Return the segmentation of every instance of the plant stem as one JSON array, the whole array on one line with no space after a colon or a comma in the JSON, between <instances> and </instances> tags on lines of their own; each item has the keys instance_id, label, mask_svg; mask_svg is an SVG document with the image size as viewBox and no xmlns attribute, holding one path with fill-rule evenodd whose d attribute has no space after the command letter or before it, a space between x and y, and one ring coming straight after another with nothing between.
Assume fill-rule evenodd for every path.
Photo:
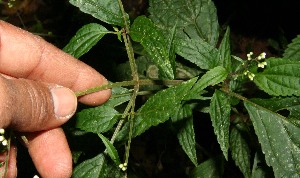
<instances>
[{"instance_id":1,"label":"plant stem","mask_svg":"<svg viewBox=\"0 0 300 178\"><path fill-rule=\"evenodd\" d=\"M133 80L129 81L125 81L113 83L105 84L107 85L102 85L91 88L84 90L76 92L75 95L78 97L96 92L116 87L129 86L134 86L138 84L139 86L143 86L147 85L151 86L158 85L175 85L179 84L183 82L183 80L136 80Z\"/></svg>"}]
</instances>

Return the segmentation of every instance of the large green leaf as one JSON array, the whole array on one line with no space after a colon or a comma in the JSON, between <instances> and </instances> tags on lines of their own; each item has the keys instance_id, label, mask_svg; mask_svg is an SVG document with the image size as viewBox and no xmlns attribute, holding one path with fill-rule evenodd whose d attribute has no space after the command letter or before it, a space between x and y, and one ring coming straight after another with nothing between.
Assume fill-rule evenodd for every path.
<instances>
[{"instance_id":1,"label":"large green leaf","mask_svg":"<svg viewBox=\"0 0 300 178\"><path fill-rule=\"evenodd\" d=\"M197 166L198 165L197 160L196 149L196 145L194 129L193 124L193 118L192 107L191 109L190 105L185 105L180 109L179 113L181 113L176 115L180 117L180 118L184 118L184 120L181 120L179 129L177 133L177 137L182 148L188 156L195 166Z\"/></svg>"},{"instance_id":2,"label":"large green leaf","mask_svg":"<svg viewBox=\"0 0 300 178\"><path fill-rule=\"evenodd\" d=\"M232 158L235 162L236 166L238 166L243 174L245 178L249 178L251 177L250 166L250 150L242 133L243 133L240 128L236 127L233 127L230 134L230 145Z\"/></svg>"},{"instance_id":3,"label":"large green leaf","mask_svg":"<svg viewBox=\"0 0 300 178\"><path fill-rule=\"evenodd\" d=\"M101 25L95 23L91 23L84 26L80 29L77 32L75 36L73 36L69 43L63 48L64 51L72 55L76 58L78 58L80 57L87 52L95 45L96 45L101 38L106 34L109 32L106 28Z\"/></svg>"},{"instance_id":4,"label":"large green leaf","mask_svg":"<svg viewBox=\"0 0 300 178\"><path fill-rule=\"evenodd\" d=\"M293 95L300 96L300 61L295 61L279 58L269 58L267 67L264 71L260 73L256 73L254 79L255 84L261 89L268 93L268 94L276 96L291 96Z\"/></svg>"},{"instance_id":5,"label":"large green leaf","mask_svg":"<svg viewBox=\"0 0 300 178\"><path fill-rule=\"evenodd\" d=\"M187 60L195 64L201 68L202 69L211 69L219 65L219 51L213 46L212 46L200 38L198 39L186 37L183 39L177 39L176 42L176 52Z\"/></svg>"},{"instance_id":6,"label":"large green leaf","mask_svg":"<svg viewBox=\"0 0 300 178\"><path fill-rule=\"evenodd\" d=\"M113 126L117 121L119 116L117 111L113 108L109 106L102 105L94 108L85 109L76 114L77 120L76 127L83 130L90 132L96 133L100 133L105 132L112 128Z\"/></svg>"},{"instance_id":7,"label":"large green leaf","mask_svg":"<svg viewBox=\"0 0 300 178\"><path fill-rule=\"evenodd\" d=\"M216 134L218 142L219 143L225 157L228 160L229 137L230 114L231 108L230 103L229 96L218 90L216 90L211 100L210 107L210 115L215 134Z\"/></svg>"},{"instance_id":8,"label":"large green leaf","mask_svg":"<svg viewBox=\"0 0 300 178\"><path fill-rule=\"evenodd\" d=\"M140 42L151 57L154 63L158 66L160 75L161 78L172 79L174 79L175 71L175 53L173 49L172 44L173 40L168 40L155 25L152 21L144 16L139 16L141 17L136 18L131 28L131 30L130 34L132 39L137 42ZM172 39L173 34L170 38Z\"/></svg>"},{"instance_id":9,"label":"large green leaf","mask_svg":"<svg viewBox=\"0 0 300 178\"><path fill-rule=\"evenodd\" d=\"M158 92L150 98L147 101L140 109L138 109L135 115L132 137L135 137L141 134L151 127L155 126L168 120L173 117L177 117L178 111L181 108L183 99L189 92L191 88L194 84L198 78L194 78L179 85L171 87L167 89ZM119 134L117 140L124 139L129 131L129 124L127 123L122 129Z\"/></svg>"},{"instance_id":10,"label":"large green leaf","mask_svg":"<svg viewBox=\"0 0 300 178\"><path fill-rule=\"evenodd\" d=\"M185 32L188 32L191 38L200 37L213 46L215 46L217 42L218 38L218 32L219 28L217 15L215 6L211 0L188 0L190 1L182 0L163 0L165 1L157 0L150 0L149 2L150 8L149 6L150 17L153 21L163 29L168 31L174 27L174 24L176 24L176 28L177 36L185 36Z\"/></svg>"},{"instance_id":11,"label":"large green leaf","mask_svg":"<svg viewBox=\"0 0 300 178\"><path fill-rule=\"evenodd\" d=\"M285 51L283 55L283 57L288 59L293 60L300 61L300 35L299 35L294 39L293 39L291 44L289 44L287 49Z\"/></svg>"},{"instance_id":12,"label":"large green leaf","mask_svg":"<svg viewBox=\"0 0 300 178\"><path fill-rule=\"evenodd\" d=\"M272 111L276 112L284 110L288 110L290 112L288 116L288 118L297 119L300 121L300 98L298 97L287 97L283 98L278 98L264 99L260 99L256 98L250 100L255 103Z\"/></svg>"},{"instance_id":13,"label":"large green leaf","mask_svg":"<svg viewBox=\"0 0 300 178\"><path fill-rule=\"evenodd\" d=\"M300 173L300 134L300 128L291 123L284 117L251 102L245 101L244 104L249 113L251 119L253 123L255 131L261 145L263 153L265 154L266 161L269 166L272 166L276 177L299 177Z\"/></svg>"},{"instance_id":14,"label":"large green leaf","mask_svg":"<svg viewBox=\"0 0 300 178\"><path fill-rule=\"evenodd\" d=\"M109 178L113 177L116 178L120 178L124 176L122 172L118 168L118 166L111 164L108 162L106 156L102 153L93 158L85 161L80 164L74 168L72 177L75 178Z\"/></svg>"},{"instance_id":15,"label":"large green leaf","mask_svg":"<svg viewBox=\"0 0 300 178\"><path fill-rule=\"evenodd\" d=\"M69 0L71 4L77 7L83 12L91 15L96 18L109 24L121 26L123 27L124 25L124 21L122 13L117 0ZM126 19L128 19L128 15L126 13Z\"/></svg>"}]
</instances>

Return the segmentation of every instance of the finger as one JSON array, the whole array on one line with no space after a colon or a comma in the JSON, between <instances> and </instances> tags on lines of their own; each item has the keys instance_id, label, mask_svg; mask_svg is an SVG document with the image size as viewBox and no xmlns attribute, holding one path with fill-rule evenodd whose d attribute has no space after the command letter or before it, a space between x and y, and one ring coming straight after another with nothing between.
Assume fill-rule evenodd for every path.
<instances>
[{"instance_id":1,"label":"finger","mask_svg":"<svg viewBox=\"0 0 300 178\"><path fill-rule=\"evenodd\" d=\"M62 129L57 127L56 129L45 131L34 133L30 133L26 135L28 142L28 150L31 157L38 171L42 177L46 177L65 178L70 177L72 173L72 158L71 154L66 138Z\"/></svg>"},{"instance_id":2,"label":"finger","mask_svg":"<svg viewBox=\"0 0 300 178\"><path fill-rule=\"evenodd\" d=\"M74 91L78 91L108 83L107 80L100 74L92 68L62 51L38 37L4 22L0 20L0 73L19 78L26 78L35 80L39 80L50 83L55 83L70 88ZM97 93L85 96L80 98L80 101L90 104L98 105L104 102L109 98L111 93L110 90L106 90Z\"/></svg>"},{"instance_id":3,"label":"finger","mask_svg":"<svg viewBox=\"0 0 300 178\"><path fill-rule=\"evenodd\" d=\"M49 129L57 127L66 122L75 112L77 105L77 99L73 92L67 88L59 86L23 79L7 79L1 76L0 77L0 117L1 115L0 124L1 129L9 127L22 132L31 131L37 131Z\"/></svg>"}]
</instances>

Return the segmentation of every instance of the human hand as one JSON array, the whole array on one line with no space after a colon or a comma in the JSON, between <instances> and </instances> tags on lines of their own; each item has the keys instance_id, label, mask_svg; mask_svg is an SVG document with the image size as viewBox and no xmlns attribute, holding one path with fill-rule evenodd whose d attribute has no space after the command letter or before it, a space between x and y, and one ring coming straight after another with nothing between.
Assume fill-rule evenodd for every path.
<instances>
[{"instance_id":1,"label":"human hand","mask_svg":"<svg viewBox=\"0 0 300 178\"><path fill-rule=\"evenodd\" d=\"M95 86L106 84L107 80L100 74L90 67L60 50L42 39L29 33L0 20L0 124L0 128L10 128L25 135L28 140L27 146L30 155L37 169L42 177L70 177L72 172L72 156L65 136L60 126L66 122L75 112L77 105L77 99L73 92L83 90ZM111 94L110 90L103 91L80 97L79 101L91 105L98 105L108 100ZM10 151L10 157L8 169L8 177L16 177L17 173L16 162L16 149L13 145Z\"/></svg>"}]
</instances>

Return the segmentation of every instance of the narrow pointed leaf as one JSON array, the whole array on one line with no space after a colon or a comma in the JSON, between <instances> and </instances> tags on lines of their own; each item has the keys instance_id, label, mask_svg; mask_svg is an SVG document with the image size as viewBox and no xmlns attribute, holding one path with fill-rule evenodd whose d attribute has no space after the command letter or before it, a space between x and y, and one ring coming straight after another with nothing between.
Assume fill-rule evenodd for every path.
<instances>
[{"instance_id":1,"label":"narrow pointed leaf","mask_svg":"<svg viewBox=\"0 0 300 178\"><path fill-rule=\"evenodd\" d=\"M218 66L206 72L197 82L193 87L189 93L186 97L187 100L197 98L201 91L207 87L213 85L215 85L225 80L228 74L228 73L224 67L220 66Z\"/></svg>"},{"instance_id":2,"label":"narrow pointed leaf","mask_svg":"<svg viewBox=\"0 0 300 178\"><path fill-rule=\"evenodd\" d=\"M283 57L287 59L292 60L300 61L300 35L299 35L294 39L291 41L293 42L289 44L287 49L285 51L283 55Z\"/></svg>"},{"instance_id":3,"label":"narrow pointed leaf","mask_svg":"<svg viewBox=\"0 0 300 178\"><path fill-rule=\"evenodd\" d=\"M246 141L241 132L238 128L234 127L233 128L231 131L230 138L230 145L232 158L235 162L236 166L238 166L243 174L245 178L249 178L251 177L250 166L250 150L246 142Z\"/></svg>"},{"instance_id":4,"label":"narrow pointed leaf","mask_svg":"<svg viewBox=\"0 0 300 178\"><path fill-rule=\"evenodd\" d=\"M211 100L210 109L210 115L215 134L216 134L218 142L225 157L228 160L229 137L230 114L231 109L229 97L222 92L218 90L216 90Z\"/></svg>"},{"instance_id":5,"label":"narrow pointed leaf","mask_svg":"<svg viewBox=\"0 0 300 178\"><path fill-rule=\"evenodd\" d=\"M101 139L104 144L105 144L107 153L117 166L121 164L119 156L117 151L111 142L105 137L102 134L98 134L98 135Z\"/></svg>"},{"instance_id":6,"label":"narrow pointed leaf","mask_svg":"<svg viewBox=\"0 0 300 178\"><path fill-rule=\"evenodd\" d=\"M147 102L136 112L134 122L132 137L135 137L141 134L150 128L150 127L155 126L168 120L173 117L177 117L177 111L181 108L183 99L189 92L191 88L195 83L197 78L194 78L179 85L160 91L147 100ZM129 126L127 123L120 132L117 139L124 139L128 133Z\"/></svg>"},{"instance_id":7,"label":"narrow pointed leaf","mask_svg":"<svg viewBox=\"0 0 300 178\"><path fill-rule=\"evenodd\" d=\"M89 14L98 19L109 24L121 26L123 27L124 25L124 19L117 0L69 0L69 2L73 5L77 7L83 12ZM128 16L126 13L126 17L128 20Z\"/></svg>"},{"instance_id":8,"label":"narrow pointed leaf","mask_svg":"<svg viewBox=\"0 0 300 178\"><path fill-rule=\"evenodd\" d=\"M102 133L107 131L112 128L115 123L117 122L118 118L118 113L114 108L107 106L104 105L93 108L85 109L76 114L77 120L77 122L76 127L83 130L90 132L97 133Z\"/></svg>"},{"instance_id":9,"label":"narrow pointed leaf","mask_svg":"<svg viewBox=\"0 0 300 178\"><path fill-rule=\"evenodd\" d=\"M196 37L201 38L213 46L215 46L217 42L218 38L218 30L219 28L217 15L215 6L211 0L193 0L189 1L179 0L181 1L166 0L162 1L158 0L150 0L149 2L150 8L149 6L150 17L154 22L156 24L166 31L167 31L173 28L175 23L177 26L177 36L185 36L184 30L189 31L191 38Z\"/></svg>"},{"instance_id":10,"label":"narrow pointed leaf","mask_svg":"<svg viewBox=\"0 0 300 178\"><path fill-rule=\"evenodd\" d=\"M250 102L245 102L244 104L249 113L251 119L253 123L256 134L261 144L262 150L265 155L267 165L272 166L276 178L277 177L299 177L300 169L300 132L300 128L291 123L284 117L262 107Z\"/></svg>"},{"instance_id":11,"label":"narrow pointed leaf","mask_svg":"<svg viewBox=\"0 0 300 178\"><path fill-rule=\"evenodd\" d=\"M254 81L257 86L269 94L275 96L291 96L293 95L300 96L300 61L293 61L285 59L279 58L272 58L268 60L268 64L266 68L263 72L255 74Z\"/></svg>"},{"instance_id":12,"label":"narrow pointed leaf","mask_svg":"<svg viewBox=\"0 0 300 178\"><path fill-rule=\"evenodd\" d=\"M218 64L224 67L227 71L231 71L231 58L230 41L230 28L228 27L224 36L221 42L219 49L220 57L220 62L219 60Z\"/></svg>"},{"instance_id":13,"label":"narrow pointed leaf","mask_svg":"<svg viewBox=\"0 0 300 178\"><path fill-rule=\"evenodd\" d=\"M151 20L143 16L139 16L141 17L136 18L131 28L131 32L130 34L132 39L137 42L140 42L150 56L153 61L157 66L159 69L159 71L161 78L172 79L174 79L175 61L175 53L173 49L172 51L172 44L173 40L168 41L168 40L155 25Z\"/></svg>"},{"instance_id":14,"label":"narrow pointed leaf","mask_svg":"<svg viewBox=\"0 0 300 178\"><path fill-rule=\"evenodd\" d=\"M182 148L196 167L198 165L197 161L196 148L195 134L193 124L193 119L192 110L190 106L189 105L185 105L180 109L182 114L181 113L180 117L185 119L180 121L181 122L183 122L177 133L177 137Z\"/></svg>"}]
</instances>

